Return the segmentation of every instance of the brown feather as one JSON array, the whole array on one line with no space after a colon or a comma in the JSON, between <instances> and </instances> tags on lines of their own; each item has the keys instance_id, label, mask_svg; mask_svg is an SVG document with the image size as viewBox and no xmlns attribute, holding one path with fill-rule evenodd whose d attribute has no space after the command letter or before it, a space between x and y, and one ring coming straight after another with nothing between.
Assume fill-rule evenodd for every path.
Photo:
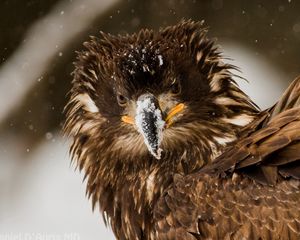
<instances>
[{"instance_id":1,"label":"brown feather","mask_svg":"<svg viewBox=\"0 0 300 240\"><path fill-rule=\"evenodd\" d=\"M193 208L201 220L191 216L190 226L179 226L186 229L186 237L190 234L188 229L197 228L192 234L197 239L239 239L243 238L254 239L300 239L300 180L300 147L299 143L300 131L300 108L296 103L291 110L283 103L290 105L287 101L279 101L280 107L275 106L271 111L277 110L273 117L268 118L268 122L265 126L259 127L253 132L253 127L249 126L253 133L245 137L226 149L215 161L198 172L184 178L185 184L194 184L193 188L185 188L186 195L192 196L197 205ZM288 93L295 95L295 91L300 95L299 88L294 89L290 87ZM182 191L181 186L176 184L176 187L172 187L169 191ZM178 203L177 208L186 209L186 204ZM300 82L299 78L290 86L298 86ZM161 239L172 239L163 233ZM163 195L158 205L165 200ZM160 217L159 221L165 221ZM283 109L280 113L278 109ZM174 218L179 217L174 214ZM206 220L210 218L215 220Z\"/></svg>"},{"instance_id":2,"label":"brown feather","mask_svg":"<svg viewBox=\"0 0 300 240\"><path fill-rule=\"evenodd\" d=\"M176 25L156 31L145 29L133 35L115 36L101 32L99 37L93 37L84 44L85 50L78 53L70 95L70 100L66 108L66 120L64 128L66 135L74 139L69 151L74 162L84 174L87 186L86 194L91 199L93 209L98 205L106 223L110 225L117 239L154 240L235 239L300 239L300 104L300 78L296 79L287 90L277 104L271 108L260 112L254 103L239 88L233 79L232 71L238 68L223 62L221 54L215 45L206 35L207 31L202 22L182 21ZM160 146L163 150L160 159L154 158L148 150L141 135L134 125L130 125L122 121L123 115L135 119L136 103L141 95L149 92L155 97L164 118L179 103L184 105L182 112L174 117L172 124L163 130L163 139ZM179 91L174 91L173 82L177 82ZM127 101L120 104L118 96Z\"/></svg>"}]
</instances>

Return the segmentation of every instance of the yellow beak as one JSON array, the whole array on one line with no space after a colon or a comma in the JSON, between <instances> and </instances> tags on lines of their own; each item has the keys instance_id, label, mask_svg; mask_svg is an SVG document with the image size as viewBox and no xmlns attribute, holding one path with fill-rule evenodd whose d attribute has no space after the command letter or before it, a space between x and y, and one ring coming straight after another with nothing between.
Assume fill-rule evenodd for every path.
<instances>
[{"instance_id":1,"label":"yellow beak","mask_svg":"<svg viewBox=\"0 0 300 240\"><path fill-rule=\"evenodd\" d=\"M182 103L179 103L170 110L165 119L167 128L168 126L169 128L172 124L173 123L172 118L179 113L182 112L185 107L186 106ZM129 116L122 116L121 120L126 123L131 124L135 124L135 122L133 118Z\"/></svg>"},{"instance_id":2,"label":"yellow beak","mask_svg":"<svg viewBox=\"0 0 300 240\"><path fill-rule=\"evenodd\" d=\"M121 120L126 123L130 124L134 124L134 119L132 117L128 116L122 116Z\"/></svg>"},{"instance_id":3,"label":"yellow beak","mask_svg":"<svg viewBox=\"0 0 300 240\"><path fill-rule=\"evenodd\" d=\"M179 103L179 104L172 108L169 112L165 120L167 125L167 127L171 126L172 122L173 123L172 119L175 115L179 113L184 109L185 105L183 103Z\"/></svg>"}]
</instances>

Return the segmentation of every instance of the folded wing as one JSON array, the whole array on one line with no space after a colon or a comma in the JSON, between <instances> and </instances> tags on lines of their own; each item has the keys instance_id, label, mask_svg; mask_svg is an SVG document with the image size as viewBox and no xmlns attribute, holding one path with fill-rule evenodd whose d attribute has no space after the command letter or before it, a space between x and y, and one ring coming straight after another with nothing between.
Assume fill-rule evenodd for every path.
<instances>
[{"instance_id":1,"label":"folded wing","mask_svg":"<svg viewBox=\"0 0 300 240\"><path fill-rule=\"evenodd\" d=\"M276 105L267 111L263 112L261 117L246 128L241 134L241 138L234 144L226 149L212 164L205 167L195 174L184 176L175 176L173 185L166 191L157 204L155 211L157 239L289 239L300 239L300 95L300 78L297 78L290 86Z\"/></svg>"}]
</instances>

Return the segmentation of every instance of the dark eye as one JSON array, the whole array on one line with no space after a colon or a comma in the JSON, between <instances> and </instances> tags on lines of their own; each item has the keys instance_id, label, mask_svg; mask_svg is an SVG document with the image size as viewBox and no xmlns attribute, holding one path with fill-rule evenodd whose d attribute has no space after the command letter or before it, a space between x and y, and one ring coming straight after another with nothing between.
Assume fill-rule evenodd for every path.
<instances>
[{"instance_id":1,"label":"dark eye","mask_svg":"<svg viewBox=\"0 0 300 240\"><path fill-rule=\"evenodd\" d=\"M181 87L179 82L178 81L174 81L171 86L171 93L176 95L180 93L181 91Z\"/></svg>"},{"instance_id":2,"label":"dark eye","mask_svg":"<svg viewBox=\"0 0 300 240\"><path fill-rule=\"evenodd\" d=\"M118 104L123 107L127 104L127 98L121 94L118 94L117 97Z\"/></svg>"}]
</instances>

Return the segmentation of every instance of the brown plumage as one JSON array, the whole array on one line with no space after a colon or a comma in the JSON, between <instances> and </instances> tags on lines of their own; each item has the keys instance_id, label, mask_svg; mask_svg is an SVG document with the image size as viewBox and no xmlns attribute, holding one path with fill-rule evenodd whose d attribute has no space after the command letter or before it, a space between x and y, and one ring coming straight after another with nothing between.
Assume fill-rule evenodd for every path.
<instances>
[{"instance_id":1,"label":"brown plumage","mask_svg":"<svg viewBox=\"0 0 300 240\"><path fill-rule=\"evenodd\" d=\"M300 239L300 105L300 78L294 81L278 103L266 111L259 111L249 98L241 91L233 80L231 70L237 68L222 62L222 57L212 41L206 37L206 30L201 23L182 21L176 25L159 31L143 30L134 35L116 36L102 33L100 38L93 38L85 44L86 50L78 54L70 100L66 108L67 118L64 131L74 139L70 152L80 169L84 171L87 184L87 194L92 199L93 207L99 205L105 221L111 225L117 239L179 239Z\"/></svg>"}]
</instances>

